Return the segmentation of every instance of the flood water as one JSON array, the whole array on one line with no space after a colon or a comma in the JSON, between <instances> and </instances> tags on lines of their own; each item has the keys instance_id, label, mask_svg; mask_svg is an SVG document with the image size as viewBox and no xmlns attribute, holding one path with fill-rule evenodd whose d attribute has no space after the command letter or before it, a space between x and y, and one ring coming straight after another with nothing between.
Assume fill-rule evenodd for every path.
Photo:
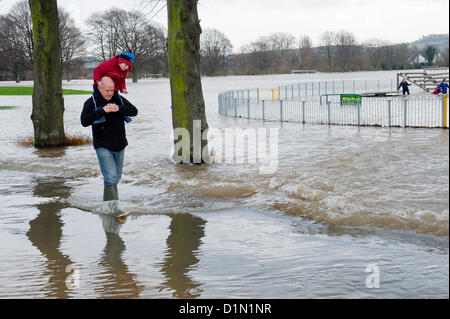
<instances>
[{"instance_id":1,"label":"flood water","mask_svg":"<svg viewBox=\"0 0 450 319\"><path fill-rule=\"evenodd\" d=\"M0 97L0 106L18 106L10 110L0 110L0 234L3 245L0 251L0 298L357 298L449 298L449 130L355 127L291 124L229 118L218 114L218 93L230 90L270 87L304 81L343 79L395 79L395 72L364 72L365 73L256 76L203 78L203 86L209 126L223 131L227 128L278 129L278 169L272 174L260 174L259 164L217 163L201 166L177 166L171 160L171 126L170 89L168 79L149 80L128 84L129 98L139 109L139 116L127 126L128 146L126 150L123 178L119 188L122 209L133 214L122 224L114 217L102 213L103 182L94 149L91 145L48 150L19 147L17 140L32 136L31 97ZM65 126L67 134L80 133L90 135L90 128L82 128L79 118L86 96L65 96ZM64 83L65 88L90 90L90 81L73 81ZM79 276L74 285L66 283L75 273Z\"/></svg>"}]
</instances>

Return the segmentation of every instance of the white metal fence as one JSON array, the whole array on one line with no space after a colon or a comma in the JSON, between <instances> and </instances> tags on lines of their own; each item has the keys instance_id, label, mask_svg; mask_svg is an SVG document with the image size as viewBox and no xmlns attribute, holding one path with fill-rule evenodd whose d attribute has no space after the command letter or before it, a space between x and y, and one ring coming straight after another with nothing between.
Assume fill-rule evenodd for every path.
<instances>
[{"instance_id":1,"label":"white metal fence","mask_svg":"<svg viewBox=\"0 0 450 319\"><path fill-rule=\"evenodd\" d=\"M225 92L219 95L219 113L226 116L273 121L292 122L318 124L400 127L448 128L448 115L445 97L432 95L384 97L363 97L360 104L352 105L341 105L340 96L335 92L347 93L345 81L341 82L342 86L338 86L338 82L321 82L330 84L321 86L303 83L297 86L293 85L280 87L280 99L259 99L259 90L245 90ZM364 91L367 82L367 92L371 91L375 82L376 91L378 87L378 80L372 83L364 81L350 81L351 85L357 87L363 85L364 89L358 89ZM319 90L325 88L324 95L330 85L334 91L329 91L325 100ZM387 81L379 81L380 85L386 85ZM311 88L310 95L307 95L308 87ZM312 96L314 87L318 90ZM297 92L294 87L300 88Z\"/></svg>"}]
</instances>

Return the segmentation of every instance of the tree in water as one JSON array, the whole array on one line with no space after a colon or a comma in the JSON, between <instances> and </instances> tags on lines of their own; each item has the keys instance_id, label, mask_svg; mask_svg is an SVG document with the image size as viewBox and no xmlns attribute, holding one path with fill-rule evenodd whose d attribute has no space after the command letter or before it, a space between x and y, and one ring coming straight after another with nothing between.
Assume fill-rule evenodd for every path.
<instances>
[{"instance_id":1,"label":"tree in water","mask_svg":"<svg viewBox=\"0 0 450 319\"><path fill-rule=\"evenodd\" d=\"M168 48L169 68L172 103L172 116L174 132L174 141L175 147L174 158L177 163L192 163L199 164L209 162L209 154L206 135L208 128L205 111L205 104L203 96L200 71L200 38L201 30L197 7L198 0L167 0L168 18Z\"/></svg>"},{"instance_id":2,"label":"tree in water","mask_svg":"<svg viewBox=\"0 0 450 319\"><path fill-rule=\"evenodd\" d=\"M33 123L34 129L35 146L39 148L46 147L54 147L66 145L66 139L64 131L63 112L64 114L64 103L62 89L61 48L59 34L59 22L57 0L29 0L33 24L34 55L33 62L34 91L33 94L33 109L31 117Z\"/></svg>"}]
</instances>

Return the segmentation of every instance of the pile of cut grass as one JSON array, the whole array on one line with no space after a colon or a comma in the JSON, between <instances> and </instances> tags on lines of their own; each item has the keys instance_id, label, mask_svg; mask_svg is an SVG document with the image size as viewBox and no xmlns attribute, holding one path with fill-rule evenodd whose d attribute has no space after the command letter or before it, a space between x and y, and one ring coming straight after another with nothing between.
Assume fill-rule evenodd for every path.
<instances>
[{"instance_id":1,"label":"pile of cut grass","mask_svg":"<svg viewBox=\"0 0 450 319\"><path fill-rule=\"evenodd\" d=\"M34 87L0 87L0 96L29 96L33 94ZM79 90L63 89L63 95L89 95L93 93L89 91L87 91Z\"/></svg>"}]
</instances>

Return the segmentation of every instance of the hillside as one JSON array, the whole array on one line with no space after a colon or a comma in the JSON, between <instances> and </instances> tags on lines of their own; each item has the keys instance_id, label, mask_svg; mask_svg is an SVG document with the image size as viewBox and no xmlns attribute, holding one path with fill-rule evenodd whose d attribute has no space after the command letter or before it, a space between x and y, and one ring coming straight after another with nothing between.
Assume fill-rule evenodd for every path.
<instances>
[{"instance_id":1,"label":"hillside","mask_svg":"<svg viewBox=\"0 0 450 319\"><path fill-rule=\"evenodd\" d=\"M415 41L409 44L411 48L412 47L416 45L417 49L421 50L430 45L434 46L435 47L441 52L449 48L449 34L432 34L430 35L424 36L418 40Z\"/></svg>"}]
</instances>

